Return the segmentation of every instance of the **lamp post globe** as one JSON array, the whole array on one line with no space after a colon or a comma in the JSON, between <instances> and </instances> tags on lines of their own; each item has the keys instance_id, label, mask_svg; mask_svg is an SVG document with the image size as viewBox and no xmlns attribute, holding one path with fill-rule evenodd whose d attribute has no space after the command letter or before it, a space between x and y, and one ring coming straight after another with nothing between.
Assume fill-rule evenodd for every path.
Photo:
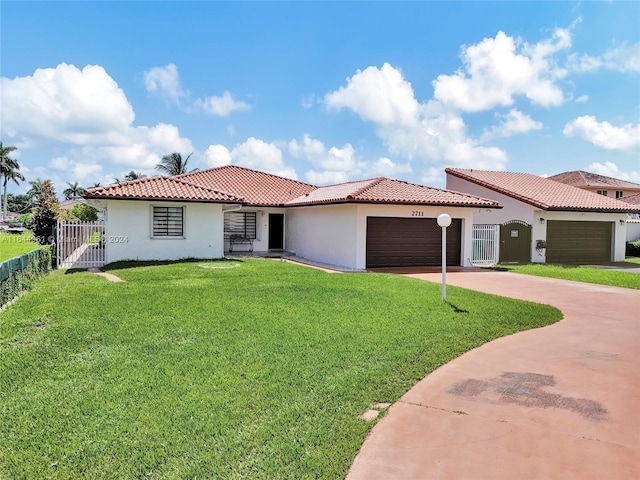
<instances>
[{"instance_id":1,"label":"lamp post globe","mask_svg":"<svg viewBox=\"0 0 640 480\"><path fill-rule=\"evenodd\" d=\"M440 227L445 228L446 228L451 225L452 221L452 220L451 216L445 213L441 214L437 217L437 222Z\"/></svg>"}]
</instances>

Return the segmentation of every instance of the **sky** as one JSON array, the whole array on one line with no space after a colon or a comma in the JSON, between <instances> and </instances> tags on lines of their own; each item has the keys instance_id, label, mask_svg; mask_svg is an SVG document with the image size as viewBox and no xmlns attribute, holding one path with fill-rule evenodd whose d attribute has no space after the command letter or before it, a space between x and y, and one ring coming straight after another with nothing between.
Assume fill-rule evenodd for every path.
<instances>
[{"instance_id":1,"label":"sky","mask_svg":"<svg viewBox=\"0 0 640 480\"><path fill-rule=\"evenodd\" d=\"M189 170L232 164L265 171L319 186L382 176L444 188L446 167L515 171L547 176L570 170L585 170L640 183L640 2L337 2L252 2L168 1L40 2L3 0L0 4L0 134L3 144L19 147L14 154L27 181L9 188L10 193L24 193L33 179L52 179L59 195L69 181L87 187L112 183L131 170L153 176L161 156L174 152L190 155Z\"/></svg>"}]
</instances>

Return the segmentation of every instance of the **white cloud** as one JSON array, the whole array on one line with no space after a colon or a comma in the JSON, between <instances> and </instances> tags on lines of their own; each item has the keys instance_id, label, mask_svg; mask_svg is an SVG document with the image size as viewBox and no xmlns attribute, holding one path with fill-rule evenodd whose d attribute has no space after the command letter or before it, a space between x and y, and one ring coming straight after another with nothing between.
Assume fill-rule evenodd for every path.
<instances>
[{"instance_id":1,"label":"white cloud","mask_svg":"<svg viewBox=\"0 0 640 480\"><path fill-rule=\"evenodd\" d=\"M340 109L346 107L358 114L363 120L372 121L377 124L412 125L415 121L418 109L418 103L414 97L414 93L410 83L404 80L400 71L385 62L380 69L372 65L363 71L358 70L354 76L347 79L347 85L325 95L325 103L329 108Z\"/></svg>"},{"instance_id":2,"label":"white cloud","mask_svg":"<svg viewBox=\"0 0 640 480\"><path fill-rule=\"evenodd\" d=\"M295 139L289 142L288 146L290 152L294 157L305 159L326 170L330 170L346 172L357 174L360 169L355 157L355 151L351 144L346 144L343 148L333 147L327 150L323 142L312 138L306 133L303 138L302 143L298 143Z\"/></svg>"},{"instance_id":3,"label":"white cloud","mask_svg":"<svg viewBox=\"0 0 640 480\"><path fill-rule=\"evenodd\" d=\"M311 94L309 95L303 96L302 100L301 101L301 106L306 109L312 108L316 101L316 99L315 94Z\"/></svg>"},{"instance_id":4,"label":"white cloud","mask_svg":"<svg viewBox=\"0 0 640 480\"><path fill-rule=\"evenodd\" d=\"M178 71L175 64L169 64L163 67L154 67L144 73L144 81L147 91L152 92L156 92L171 99L177 103L181 98L189 93L181 89Z\"/></svg>"},{"instance_id":5,"label":"white cloud","mask_svg":"<svg viewBox=\"0 0 640 480\"><path fill-rule=\"evenodd\" d=\"M638 171L624 172L620 171L617 165L611 162L600 163L596 162L589 165L586 170L594 173L619 179L629 181L636 182L640 182L640 174Z\"/></svg>"},{"instance_id":6,"label":"white cloud","mask_svg":"<svg viewBox=\"0 0 640 480\"><path fill-rule=\"evenodd\" d=\"M244 143L239 143L230 151L223 145L210 145L205 152L205 161L209 167L215 167L230 164L232 163L244 167L263 171L288 178L296 180L297 176L295 169L285 166L283 160L281 150L274 144L253 137L249 137Z\"/></svg>"},{"instance_id":7,"label":"white cloud","mask_svg":"<svg viewBox=\"0 0 640 480\"><path fill-rule=\"evenodd\" d=\"M585 94L586 95L582 95L576 98L575 101L577 103L583 103L588 101L589 100L589 96Z\"/></svg>"},{"instance_id":8,"label":"white cloud","mask_svg":"<svg viewBox=\"0 0 640 480\"><path fill-rule=\"evenodd\" d=\"M369 67L363 71L359 71L349 79L347 86L325 95L325 101L329 107L338 108L347 107L356 113L364 120L373 122L376 126L376 135L382 139L389 149L390 153L437 164L441 166L452 164L477 168L503 169L507 158L504 151L495 147L478 146L479 142L467 136L466 126L462 118L447 106L438 101L433 101L420 105L415 98L410 84L402 76L400 72L388 64L384 64L382 68Z\"/></svg>"},{"instance_id":9,"label":"white cloud","mask_svg":"<svg viewBox=\"0 0 640 480\"><path fill-rule=\"evenodd\" d=\"M434 89L434 98L463 111L479 111L486 110L499 106L513 105L515 96L526 96L532 103L546 107L561 105L564 100L562 90L554 83L566 75L566 71L558 67L552 57L559 51L567 49L571 46L571 36L569 31L564 29L556 29L551 39L545 39L532 45L499 31L495 38L485 38L480 43L465 47L461 54L464 67L452 75L439 75L433 83Z\"/></svg>"},{"instance_id":10,"label":"white cloud","mask_svg":"<svg viewBox=\"0 0 640 480\"><path fill-rule=\"evenodd\" d=\"M196 99L194 105L202 110L206 113L225 117L235 111L249 110L250 106L246 103L242 101L235 101L229 91L225 91L222 96L212 96L201 99Z\"/></svg>"},{"instance_id":11,"label":"white cloud","mask_svg":"<svg viewBox=\"0 0 640 480\"><path fill-rule=\"evenodd\" d=\"M310 170L306 172L305 176L308 182L314 185L326 185L333 184L344 183L349 181L349 177L347 173L342 171L325 171L319 172L314 170Z\"/></svg>"},{"instance_id":12,"label":"white cloud","mask_svg":"<svg viewBox=\"0 0 640 480\"><path fill-rule=\"evenodd\" d=\"M205 152L205 160L208 167L218 167L231 164L232 159L231 154L227 148L223 145L210 145Z\"/></svg>"},{"instance_id":13,"label":"white cloud","mask_svg":"<svg viewBox=\"0 0 640 480\"><path fill-rule=\"evenodd\" d=\"M576 136L588 141L597 146L607 150L632 150L640 147L640 124L635 125L629 124L619 127L614 126L606 121L598 122L594 116L586 115L577 118L567 124L562 132L567 136Z\"/></svg>"},{"instance_id":14,"label":"white cloud","mask_svg":"<svg viewBox=\"0 0 640 480\"><path fill-rule=\"evenodd\" d=\"M624 42L618 46L613 47L606 51L603 55L597 56L591 56L587 54L580 55L574 54L570 55L568 61L569 68L573 71L582 72L591 72L603 69L624 72L640 72L640 42L635 44L631 44Z\"/></svg>"},{"instance_id":15,"label":"white cloud","mask_svg":"<svg viewBox=\"0 0 640 480\"><path fill-rule=\"evenodd\" d=\"M412 168L409 163L401 164L394 162L387 157L381 157L367 167L367 176L375 176L394 177L403 174L412 173Z\"/></svg>"},{"instance_id":16,"label":"white cloud","mask_svg":"<svg viewBox=\"0 0 640 480\"><path fill-rule=\"evenodd\" d=\"M178 70L175 64L169 64L162 67L154 67L144 73L144 80L147 91L157 93L183 107L186 111L197 110L210 114L224 117L235 111L250 110L250 105L245 102L235 100L229 91L224 91L222 96L212 96L201 98L192 99L190 92L182 88L179 76Z\"/></svg>"},{"instance_id":17,"label":"white cloud","mask_svg":"<svg viewBox=\"0 0 640 480\"><path fill-rule=\"evenodd\" d=\"M98 170L87 167L87 159L97 166L105 162L112 162L132 168L153 168L164 154L176 151L189 152L194 150L190 140L181 136L176 126L165 124L150 126L132 126L135 115L124 93L101 66L86 66L82 69L63 63L54 68L36 70L33 76L19 77L13 80L2 78L1 106L3 111L2 136L17 141L20 148L28 149L53 144L63 144L72 147L66 157L68 171L78 175L89 176ZM52 167L61 166L63 157L52 160Z\"/></svg>"},{"instance_id":18,"label":"white cloud","mask_svg":"<svg viewBox=\"0 0 640 480\"><path fill-rule=\"evenodd\" d=\"M525 133L532 130L539 130L543 127L542 123L534 120L529 116L515 109L511 109L507 114L496 114L496 117L501 120L499 125L493 125L490 129L483 131L482 140L487 140L497 138L506 138L521 133Z\"/></svg>"},{"instance_id":19,"label":"white cloud","mask_svg":"<svg viewBox=\"0 0 640 480\"><path fill-rule=\"evenodd\" d=\"M27 147L42 143L58 142L76 144L100 144L112 141L116 138L126 136L135 116L134 112L124 93L100 65L87 65L81 70L74 66L63 63L54 68L37 69L32 76L0 79L1 103L3 115L2 136L18 142L20 147Z\"/></svg>"},{"instance_id":20,"label":"white cloud","mask_svg":"<svg viewBox=\"0 0 640 480\"><path fill-rule=\"evenodd\" d=\"M429 167L422 172L421 179L420 181L424 184L428 185L442 183L444 180L444 173L442 169L433 167Z\"/></svg>"}]
</instances>

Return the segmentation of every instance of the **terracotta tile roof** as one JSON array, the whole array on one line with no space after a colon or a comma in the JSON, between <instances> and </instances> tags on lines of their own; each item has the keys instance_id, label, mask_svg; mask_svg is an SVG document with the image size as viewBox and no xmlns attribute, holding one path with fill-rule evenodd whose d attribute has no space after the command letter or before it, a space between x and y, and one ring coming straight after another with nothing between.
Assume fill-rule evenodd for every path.
<instances>
[{"instance_id":1,"label":"terracotta tile roof","mask_svg":"<svg viewBox=\"0 0 640 480\"><path fill-rule=\"evenodd\" d=\"M87 189L84 196L86 198L154 200L185 201L211 203L244 203L243 199L238 196L187 182L175 177L156 176L152 177Z\"/></svg>"},{"instance_id":2,"label":"terracotta tile roof","mask_svg":"<svg viewBox=\"0 0 640 480\"><path fill-rule=\"evenodd\" d=\"M401 204L440 205L495 207L499 208L498 202L468 194L439 189L435 188L382 177L372 179L352 182L318 188L311 192L287 202L286 206L296 206L316 204L344 203L351 202Z\"/></svg>"},{"instance_id":3,"label":"terracotta tile roof","mask_svg":"<svg viewBox=\"0 0 640 480\"><path fill-rule=\"evenodd\" d=\"M195 184L216 190L231 192L242 197L250 205L272 206L281 205L291 199L310 192L316 188L312 185L267 173L231 165L193 172L174 177Z\"/></svg>"},{"instance_id":4,"label":"terracotta tile roof","mask_svg":"<svg viewBox=\"0 0 640 480\"><path fill-rule=\"evenodd\" d=\"M549 179L579 188L592 187L614 188L640 191L640 184L614 178L580 170L578 171L569 171L548 177Z\"/></svg>"},{"instance_id":5,"label":"terracotta tile roof","mask_svg":"<svg viewBox=\"0 0 640 480\"><path fill-rule=\"evenodd\" d=\"M544 210L567 211L585 211L623 213L640 211L640 208L614 199L532 174L522 173L446 168L446 173L479 185Z\"/></svg>"},{"instance_id":6,"label":"terracotta tile roof","mask_svg":"<svg viewBox=\"0 0 640 480\"><path fill-rule=\"evenodd\" d=\"M634 205L640 205L640 193L636 194L630 195L617 199L620 201Z\"/></svg>"}]
</instances>

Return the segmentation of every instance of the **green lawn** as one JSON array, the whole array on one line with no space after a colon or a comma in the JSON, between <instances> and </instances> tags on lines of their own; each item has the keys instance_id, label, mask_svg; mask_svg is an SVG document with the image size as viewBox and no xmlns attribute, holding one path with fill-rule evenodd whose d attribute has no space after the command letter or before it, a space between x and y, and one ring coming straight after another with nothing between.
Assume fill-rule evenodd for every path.
<instances>
[{"instance_id":1,"label":"green lawn","mask_svg":"<svg viewBox=\"0 0 640 480\"><path fill-rule=\"evenodd\" d=\"M22 234L11 234L3 232L0 232L0 262L23 254L36 249L40 247L40 245L33 241L33 237L31 232L26 232Z\"/></svg>"},{"instance_id":2,"label":"green lawn","mask_svg":"<svg viewBox=\"0 0 640 480\"><path fill-rule=\"evenodd\" d=\"M449 304L442 303L440 285L388 274L332 274L279 261L250 259L241 261L200 261L151 266L115 265L109 270L126 281L114 284L87 272L52 272L0 316L0 478L235 478L296 479L343 478L374 422L367 423L358 417L375 402L394 402L420 378L464 352L497 337L554 323L562 314L555 308L448 287Z\"/></svg>"},{"instance_id":3,"label":"green lawn","mask_svg":"<svg viewBox=\"0 0 640 480\"><path fill-rule=\"evenodd\" d=\"M605 285L636 289L640 289L640 274L596 268L578 266L543 264L527 264L521 265L502 264L494 268L520 273L539 276L563 279ZM636 262L632 262L626 261L619 264L620 267L636 267Z\"/></svg>"}]
</instances>

